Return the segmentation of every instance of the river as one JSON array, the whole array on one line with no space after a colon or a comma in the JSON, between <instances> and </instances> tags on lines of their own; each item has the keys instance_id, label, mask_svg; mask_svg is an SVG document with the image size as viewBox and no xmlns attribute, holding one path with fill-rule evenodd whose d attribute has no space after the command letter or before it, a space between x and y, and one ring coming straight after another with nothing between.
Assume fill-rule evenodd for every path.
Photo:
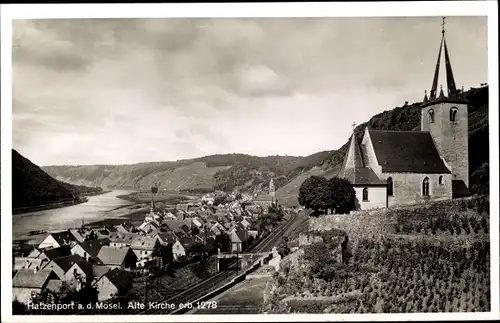
<instances>
[{"instance_id":1,"label":"river","mask_svg":"<svg viewBox=\"0 0 500 323\"><path fill-rule=\"evenodd\" d=\"M105 218L105 212L121 206L130 204L130 202L119 198L117 196L131 193L134 191L126 190L115 190L101 195L89 196L87 202L60 208L44 210L21 214L12 216L12 232L13 238L21 236L35 230L55 231L78 227L82 224L82 220L86 223L98 221Z\"/></svg>"}]
</instances>

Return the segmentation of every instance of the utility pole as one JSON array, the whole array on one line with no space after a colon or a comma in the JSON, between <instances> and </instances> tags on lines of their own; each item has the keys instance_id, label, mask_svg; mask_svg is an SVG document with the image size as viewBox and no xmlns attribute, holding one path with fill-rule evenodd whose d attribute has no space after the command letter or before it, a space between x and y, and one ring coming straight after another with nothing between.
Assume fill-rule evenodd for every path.
<instances>
[{"instance_id":1,"label":"utility pole","mask_svg":"<svg viewBox=\"0 0 500 323\"><path fill-rule=\"evenodd\" d=\"M148 308L147 296L148 286L148 274L147 276L146 266L144 266L143 270L145 274L145 314L147 314Z\"/></svg>"}]
</instances>

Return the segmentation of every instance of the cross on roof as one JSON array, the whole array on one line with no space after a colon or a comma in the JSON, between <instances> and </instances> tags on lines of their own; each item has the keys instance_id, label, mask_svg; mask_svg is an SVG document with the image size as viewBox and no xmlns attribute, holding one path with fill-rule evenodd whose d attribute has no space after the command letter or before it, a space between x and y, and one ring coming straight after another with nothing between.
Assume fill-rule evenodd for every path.
<instances>
[{"instance_id":1,"label":"cross on roof","mask_svg":"<svg viewBox=\"0 0 500 323\"><path fill-rule=\"evenodd\" d=\"M446 17L442 17L442 25L441 23L442 27L442 32L444 35L445 31L444 27L445 25L445 21Z\"/></svg>"}]
</instances>

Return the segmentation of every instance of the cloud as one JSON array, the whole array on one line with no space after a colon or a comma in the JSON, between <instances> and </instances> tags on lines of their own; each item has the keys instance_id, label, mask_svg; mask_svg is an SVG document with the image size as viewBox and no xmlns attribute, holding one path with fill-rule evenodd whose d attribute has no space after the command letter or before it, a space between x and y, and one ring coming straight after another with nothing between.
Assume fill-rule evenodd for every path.
<instances>
[{"instance_id":1,"label":"cloud","mask_svg":"<svg viewBox=\"0 0 500 323\"><path fill-rule=\"evenodd\" d=\"M31 156L42 165L66 163L123 163L154 160L172 160L216 153L244 152L262 155L275 153L300 155L339 148L350 134L352 121L362 122L377 113L408 101L420 100L424 90L429 87L440 37L440 18L308 18L232 19L72 19L16 21L13 26L13 122L14 148ZM485 19L475 17L449 18L448 42L458 83L473 86L487 80Z\"/></svg>"}]
</instances>

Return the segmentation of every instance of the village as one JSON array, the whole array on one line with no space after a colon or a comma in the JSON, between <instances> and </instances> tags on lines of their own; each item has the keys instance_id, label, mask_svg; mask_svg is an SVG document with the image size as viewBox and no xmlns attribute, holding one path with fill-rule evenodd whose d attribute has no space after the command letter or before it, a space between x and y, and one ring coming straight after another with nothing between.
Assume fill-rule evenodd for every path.
<instances>
[{"instance_id":1,"label":"village","mask_svg":"<svg viewBox=\"0 0 500 323\"><path fill-rule=\"evenodd\" d=\"M115 226L105 225L98 228L86 225L64 231L48 233L41 243L34 247L29 253L13 255L13 300L28 306L34 303L33 299L44 292L55 295L65 294L69 289L74 293L89 287L97 290L97 300L101 302L121 298L130 293L134 285L145 277L161 277L189 263L197 262L208 266L207 258L222 253L242 253L257 242L282 220L285 211L275 201L272 181L270 193L255 197L235 193L228 194L220 192L209 193L187 203L178 204L172 207L157 207L152 198L150 210L145 216L142 223L133 225L129 220Z\"/></svg>"}]
</instances>

